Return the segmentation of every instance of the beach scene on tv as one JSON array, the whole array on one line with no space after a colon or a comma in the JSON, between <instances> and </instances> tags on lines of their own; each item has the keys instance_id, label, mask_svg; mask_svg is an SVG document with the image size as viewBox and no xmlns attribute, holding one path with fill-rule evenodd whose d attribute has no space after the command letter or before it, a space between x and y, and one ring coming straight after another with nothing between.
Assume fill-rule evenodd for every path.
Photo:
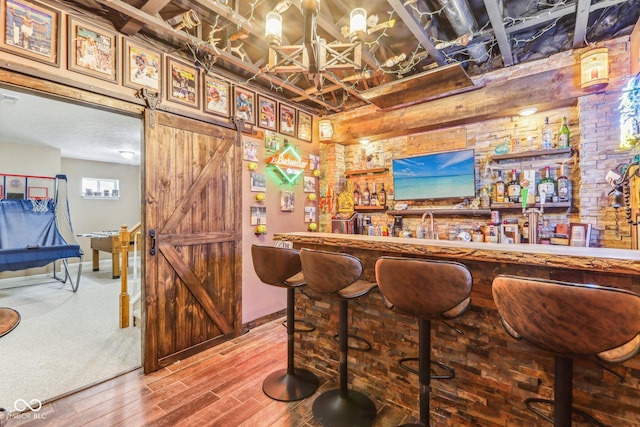
<instances>
[{"instance_id":1,"label":"beach scene on tv","mask_svg":"<svg viewBox=\"0 0 640 427\"><path fill-rule=\"evenodd\" d=\"M474 150L464 150L452 152L444 152L392 160L395 196L396 200L419 200L470 197L475 197L475 173Z\"/></svg>"}]
</instances>

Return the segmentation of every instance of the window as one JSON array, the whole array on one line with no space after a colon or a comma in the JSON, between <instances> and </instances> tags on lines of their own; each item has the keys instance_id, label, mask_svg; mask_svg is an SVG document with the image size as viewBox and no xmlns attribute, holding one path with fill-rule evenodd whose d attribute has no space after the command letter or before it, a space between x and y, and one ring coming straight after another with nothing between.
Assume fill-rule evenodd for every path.
<instances>
[{"instance_id":1,"label":"window","mask_svg":"<svg viewBox=\"0 0 640 427\"><path fill-rule=\"evenodd\" d=\"M84 199L119 199L119 180L113 179L83 178L82 179L82 194Z\"/></svg>"}]
</instances>

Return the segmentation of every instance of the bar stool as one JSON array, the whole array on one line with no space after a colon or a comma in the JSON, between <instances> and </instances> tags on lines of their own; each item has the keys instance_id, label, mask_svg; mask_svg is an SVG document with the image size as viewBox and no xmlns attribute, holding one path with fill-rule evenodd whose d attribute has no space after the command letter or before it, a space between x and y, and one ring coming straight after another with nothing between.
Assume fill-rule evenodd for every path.
<instances>
[{"instance_id":1,"label":"bar stool","mask_svg":"<svg viewBox=\"0 0 640 427\"><path fill-rule=\"evenodd\" d=\"M339 299L338 337L339 341L339 389L326 391L319 395L313 403L312 410L315 419L323 426L342 427L348 427L371 426L377 412L374 402L367 396L360 392L348 389L348 375L347 356L348 348L355 348L348 346L348 322L347 313L349 300L366 295L377 288L377 284L365 281L360 279L363 269L362 262L356 257L347 254L302 248L300 253L302 264L302 270L309 288L316 293L334 296ZM369 344L365 349L370 349Z\"/></svg>"},{"instance_id":2,"label":"bar stool","mask_svg":"<svg viewBox=\"0 0 640 427\"><path fill-rule=\"evenodd\" d=\"M628 291L614 288L504 275L499 275L493 280L492 293L505 329L514 338L521 339L543 350L554 353L555 359L554 400L533 398L525 400L526 406L539 416L559 427L571 427L572 411L596 425L605 426L601 422L582 411L572 408L573 358L595 357L601 361L611 363L624 362L637 354L640 348L640 296ZM536 407L531 403L544 403L553 405L553 419Z\"/></svg>"},{"instance_id":3,"label":"bar stool","mask_svg":"<svg viewBox=\"0 0 640 427\"><path fill-rule=\"evenodd\" d=\"M462 315L470 305L470 295L472 287L472 277L466 266L456 262L394 257L380 257L375 264L376 279L387 307L398 313L418 318L419 334L419 345L418 371L413 370L402 364L412 358L400 359L401 366L419 375L420 391L420 424L404 424L403 427L414 426L430 426L430 379L450 379L455 377L455 370L441 363L431 360L431 320L451 319ZM443 375L431 375L430 364L434 364L448 372Z\"/></svg>"},{"instance_id":4,"label":"bar stool","mask_svg":"<svg viewBox=\"0 0 640 427\"><path fill-rule=\"evenodd\" d=\"M300 400L313 394L319 386L319 381L316 375L307 370L294 367L294 347L295 317L294 313L295 301L295 289L305 284L304 277L300 274L301 266L299 251L292 249L281 248L266 246L252 245L252 258L255 271L261 281L266 284L287 289L287 305L286 312L287 318L286 322L288 351L287 356L287 369L278 370L270 374L263 382L263 392L272 399L285 402Z\"/></svg>"}]
</instances>

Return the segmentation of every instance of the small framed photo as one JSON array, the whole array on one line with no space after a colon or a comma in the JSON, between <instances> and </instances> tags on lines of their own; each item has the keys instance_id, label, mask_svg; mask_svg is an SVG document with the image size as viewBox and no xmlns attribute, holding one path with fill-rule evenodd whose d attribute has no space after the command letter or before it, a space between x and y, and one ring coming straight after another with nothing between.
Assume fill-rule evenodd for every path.
<instances>
[{"instance_id":1,"label":"small framed photo","mask_svg":"<svg viewBox=\"0 0 640 427\"><path fill-rule=\"evenodd\" d=\"M255 107L255 93L242 87L234 86L234 113L236 118L243 120L247 124L256 124Z\"/></svg>"},{"instance_id":2,"label":"small framed photo","mask_svg":"<svg viewBox=\"0 0 640 427\"><path fill-rule=\"evenodd\" d=\"M265 148L270 151L279 151L282 145L281 135L275 132L269 131L265 131Z\"/></svg>"},{"instance_id":3,"label":"small framed photo","mask_svg":"<svg viewBox=\"0 0 640 427\"><path fill-rule=\"evenodd\" d=\"M303 185L305 194L306 193L315 193L316 191L316 178L312 176L304 176L304 185Z\"/></svg>"},{"instance_id":4,"label":"small framed photo","mask_svg":"<svg viewBox=\"0 0 640 427\"><path fill-rule=\"evenodd\" d=\"M0 0L0 27L2 31L2 36L0 40L0 49L34 60L58 67L60 66L60 46L61 30L60 25L61 13L54 9L34 1L12 0Z\"/></svg>"},{"instance_id":5,"label":"small framed photo","mask_svg":"<svg viewBox=\"0 0 640 427\"><path fill-rule=\"evenodd\" d=\"M313 171L319 169L320 157L319 155L310 154L309 157L309 170Z\"/></svg>"},{"instance_id":6,"label":"small framed photo","mask_svg":"<svg viewBox=\"0 0 640 427\"><path fill-rule=\"evenodd\" d=\"M279 106L279 129L280 133L294 137L296 137L296 110L293 108L288 106L281 103Z\"/></svg>"},{"instance_id":7,"label":"small framed photo","mask_svg":"<svg viewBox=\"0 0 640 427\"><path fill-rule=\"evenodd\" d=\"M303 140L311 143L312 137L312 115L308 113L298 110L297 123L297 138Z\"/></svg>"},{"instance_id":8,"label":"small framed photo","mask_svg":"<svg viewBox=\"0 0 640 427\"><path fill-rule=\"evenodd\" d=\"M255 172L251 172L250 177L251 192L262 192L266 191L266 175L263 173Z\"/></svg>"},{"instance_id":9,"label":"small framed photo","mask_svg":"<svg viewBox=\"0 0 640 427\"><path fill-rule=\"evenodd\" d=\"M589 247L590 245L591 233L592 225L587 223L570 223L569 232L569 245L579 247Z\"/></svg>"},{"instance_id":10,"label":"small framed photo","mask_svg":"<svg viewBox=\"0 0 640 427\"><path fill-rule=\"evenodd\" d=\"M254 142L245 140L243 142L243 152L242 156L243 160L251 161L256 162L258 161L258 144Z\"/></svg>"},{"instance_id":11,"label":"small framed photo","mask_svg":"<svg viewBox=\"0 0 640 427\"><path fill-rule=\"evenodd\" d=\"M167 92L167 100L198 109L199 107L199 96L200 90L199 69L181 62L171 57L167 56L168 89Z\"/></svg>"},{"instance_id":12,"label":"small framed photo","mask_svg":"<svg viewBox=\"0 0 640 427\"><path fill-rule=\"evenodd\" d=\"M314 206L305 206L304 209L304 222L307 223L315 222L316 220L316 207Z\"/></svg>"},{"instance_id":13,"label":"small framed photo","mask_svg":"<svg viewBox=\"0 0 640 427\"><path fill-rule=\"evenodd\" d=\"M265 225L267 224L266 207L264 206L251 206L250 217L250 225L254 226L262 224Z\"/></svg>"},{"instance_id":14,"label":"small framed photo","mask_svg":"<svg viewBox=\"0 0 640 427\"><path fill-rule=\"evenodd\" d=\"M231 118L230 107L230 84L222 79L216 78L204 73L205 100L204 105L204 110L205 112L221 116L227 118Z\"/></svg>"},{"instance_id":15,"label":"small framed photo","mask_svg":"<svg viewBox=\"0 0 640 427\"><path fill-rule=\"evenodd\" d=\"M123 85L134 89L147 88L158 93L162 93L163 60L163 56L161 52L151 48L137 44L125 38L123 46Z\"/></svg>"},{"instance_id":16,"label":"small framed photo","mask_svg":"<svg viewBox=\"0 0 640 427\"><path fill-rule=\"evenodd\" d=\"M70 70L112 82L118 82L118 60L117 56L118 42L118 37L116 33L92 25L84 22L71 15L69 17L69 39L68 66Z\"/></svg>"},{"instance_id":17,"label":"small framed photo","mask_svg":"<svg viewBox=\"0 0 640 427\"><path fill-rule=\"evenodd\" d=\"M276 131L277 129L277 105L276 101L270 98L264 96L258 93L258 126L269 130Z\"/></svg>"},{"instance_id":18,"label":"small framed photo","mask_svg":"<svg viewBox=\"0 0 640 427\"><path fill-rule=\"evenodd\" d=\"M283 190L281 193L281 201L280 206L282 212L293 212L295 207L295 193L292 191L287 191Z\"/></svg>"}]
</instances>

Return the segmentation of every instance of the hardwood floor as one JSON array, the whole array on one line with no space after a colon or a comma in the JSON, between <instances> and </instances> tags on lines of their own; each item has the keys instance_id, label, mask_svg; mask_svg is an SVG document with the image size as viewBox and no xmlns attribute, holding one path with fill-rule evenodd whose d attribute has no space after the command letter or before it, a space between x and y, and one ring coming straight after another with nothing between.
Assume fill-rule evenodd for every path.
<instances>
[{"instance_id":1,"label":"hardwood floor","mask_svg":"<svg viewBox=\"0 0 640 427\"><path fill-rule=\"evenodd\" d=\"M127 426L222 426L227 427L244 426L248 427L273 426L320 426L312 417L311 406L316 396L324 390L337 387L334 379L321 378L321 387L313 396L298 402L277 402L262 393L262 380L273 370L286 368L286 330L281 324L282 318L254 328L244 335L146 376L137 370L44 405L38 412L14 415L6 427L23 426ZM396 426L403 422L416 420L398 408L383 405L377 401L378 413L374 426Z\"/></svg>"}]
</instances>

